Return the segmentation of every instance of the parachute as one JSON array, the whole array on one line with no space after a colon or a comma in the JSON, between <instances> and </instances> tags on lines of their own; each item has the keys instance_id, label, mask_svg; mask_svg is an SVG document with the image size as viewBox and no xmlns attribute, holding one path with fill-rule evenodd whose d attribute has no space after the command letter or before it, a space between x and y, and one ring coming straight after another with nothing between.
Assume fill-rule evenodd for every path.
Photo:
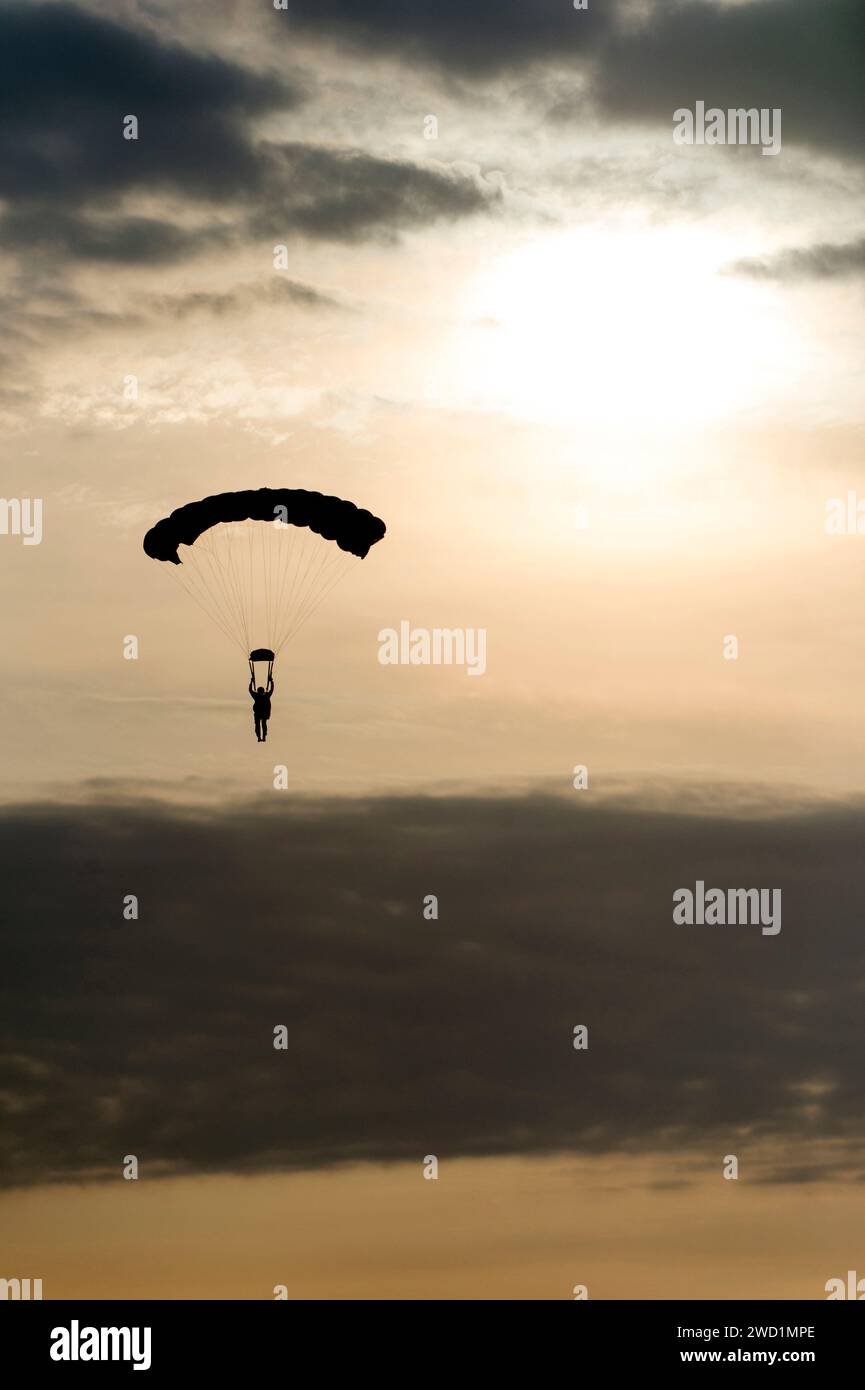
<instances>
[{"instance_id":1,"label":"parachute","mask_svg":"<svg viewBox=\"0 0 865 1390\"><path fill-rule=\"evenodd\" d=\"M214 495L181 507L157 523L145 534L143 547L147 555L166 564L203 611L248 657L254 677L254 662L267 662L269 675L276 656L350 568L384 536L386 527L378 517L348 501L300 489L265 488Z\"/></svg>"}]
</instances>

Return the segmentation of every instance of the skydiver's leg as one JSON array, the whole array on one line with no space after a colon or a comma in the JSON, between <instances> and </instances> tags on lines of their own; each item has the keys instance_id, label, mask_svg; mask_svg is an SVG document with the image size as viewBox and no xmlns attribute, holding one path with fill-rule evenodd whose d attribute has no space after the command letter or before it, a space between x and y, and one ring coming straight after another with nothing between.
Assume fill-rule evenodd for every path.
<instances>
[{"instance_id":1,"label":"skydiver's leg","mask_svg":"<svg viewBox=\"0 0 865 1390\"><path fill-rule=\"evenodd\" d=\"M255 731L256 735L258 741L261 741L261 736L260 727L261 723L260 716L256 713L254 716Z\"/></svg>"},{"instance_id":2,"label":"skydiver's leg","mask_svg":"<svg viewBox=\"0 0 865 1390\"><path fill-rule=\"evenodd\" d=\"M267 720L266 718L262 720L262 741L266 741L267 733Z\"/></svg>"}]
</instances>

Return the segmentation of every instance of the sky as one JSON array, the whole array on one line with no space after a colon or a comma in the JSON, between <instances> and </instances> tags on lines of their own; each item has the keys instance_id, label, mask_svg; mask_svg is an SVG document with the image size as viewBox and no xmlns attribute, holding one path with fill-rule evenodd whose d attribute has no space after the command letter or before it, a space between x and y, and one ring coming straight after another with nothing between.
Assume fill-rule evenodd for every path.
<instances>
[{"instance_id":1,"label":"sky","mask_svg":"<svg viewBox=\"0 0 865 1390\"><path fill-rule=\"evenodd\" d=\"M43 1277L45 1297L269 1298L278 1283L294 1298L571 1298L576 1284L596 1298L814 1298L861 1258L861 1003L865 981L856 857L862 829L863 536L827 530L827 506L863 488L865 18L858 0L613 0L422 4L401 0L214 0L0 3L0 493L42 502L41 543L0 533L3 919L3 1277ZM297 487L353 500L388 527L278 655L268 744L253 738L246 659L141 544L154 522L198 497L259 487ZM676 927L671 894L696 883L783 889L783 929ZM674 142L674 112L697 106L780 111L781 149ZM486 669L381 663L381 632L401 625L485 632Z\"/></svg>"}]
</instances>

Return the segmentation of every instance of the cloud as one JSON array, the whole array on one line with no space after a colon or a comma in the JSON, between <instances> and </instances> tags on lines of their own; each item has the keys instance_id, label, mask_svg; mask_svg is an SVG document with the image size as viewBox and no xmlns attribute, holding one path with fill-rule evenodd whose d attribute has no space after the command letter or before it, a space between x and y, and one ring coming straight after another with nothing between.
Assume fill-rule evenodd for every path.
<instances>
[{"instance_id":1,"label":"cloud","mask_svg":"<svg viewBox=\"0 0 865 1390\"><path fill-rule=\"evenodd\" d=\"M143 186L178 189L187 197L218 198L243 195L257 179L255 149L247 128L251 119L278 109L291 109L302 99L297 87L273 74L250 71L211 54L200 55L63 4L10 5L0 11L0 196L66 205ZM130 114L139 118L139 139L123 139L123 119Z\"/></svg>"},{"instance_id":2,"label":"cloud","mask_svg":"<svg viewBox=\"0 0 865 1390\"><path fill-rule=\"evenodd\" d=\"M249 71L210 54L202 56L68 6L14 4L0 10L0 196L9 203L0 221L0 247L46 258L126 264L165 264L230 241L230 229L212 216L195 228L179 224L169 216L132 215L121 206L125 196L161 192L210 203L250 196L262 179L261 166L249 123L273 109L290 109L300 101L299 91L283 78ZM139 120L139 139L123 139L123 120L129 114Z\"/></svg>"},{"instance_id":3,"label":"cloud","mask_svg":"<svg viewBox=\"0 0 865 1390\"><path fill-rule=\"evenodd\" d=\"M568 0L545 0L527 5L518 0L484 0L468 6L459 0L407 7L403 0L379 0L359 6L355 0L292 0L292 25L282 27L286 39L300 28L378 55L388 52L401 62L436 68L449 77L485 80L542 66L575 73L575 92L581 92L584 77L600 113L609 121L630 121L672 131L672 111L702 98L708 106L782 107L784 139L824 147L859 159L865 134L865 48L860 0L756 0L736 5L700 0L653 0L639 8L623 3L591 4L586 11L575 11ZM575 102L574 117L584 120L584 104Z\"/></svg>"},{"instance_id":4,"label":"cloud","mask_svg":"<svg viewBox=\"0 0 865 1390\"><path fill-rule=\"evenodd\" d=\"M30 205L9 212L0 219L0 246L6 249L27 249L30 254L37 250L50 257L68 257L76 260L135 265L159 265L173 262L214 246L225 246L231 241L231 233L227 228L216 225L197 229L185 229L163 219L121 216L95 218L61 211L50 212L45 208Z\"/></svg>"},{"instance_id":5,"label":"cloud","mask_svg":"<svg viewBox=\"0 0 865 1390\"><path fill-rule=\"evenodd\" d=\"M595 74L594 93L603 111L613 120L630 119L672 128L672 111L704 99L706 106L782 109L784 142L815 146L860 159L865 128L865 51L860 0L825 0L817 8L807 0L757 0L737 6L664 0L641 28L621 27L609 36Z\"/></svg>"},{"instance_id":6,"label":"cloud","mask_svg":"<svg viewBox=\"0 0 865 1390\"><path fill-rule=\"evenodd\" d=\"M260 306L279 306L287 303L302 309L322 309L345 310L348 305L311 285L296 281L274 274L266 279L243 284L224 292L194 291L181 294L149 296L145 302L146 309L159 315L182 319L200 313L218 316L233 315Z\"/></svg>"},{"instance_id":7,"label":"cloud","mask_svg":"<svg viewBox=\"0 0 865 1390\"><path fill-rule=\"evenodd\" d=\"M14 4L0 11L0 196L10 204L0 219L0 247L79 261L161 265L258 235L299 235L347 242L375 234L393 238L401 228L490 208L500 197L498 188L463 170L379 158L360 152L262 140L256 133L256 121L272 112L291 112L304 98L299 84L265 71L251 71L209 53L200 54L69 6ZM195 213L193 222L168 205L162 216L123 206L130 198L161 195ZM131 114L139 121L138 139L123 139L123 120Z\"/></svg>"},{"instance_id":8,"label":"cloud","mask_svg":"<svg viewBox=\"0 0 865 1390\"><path fill-rule=\"evenodd\" d=\"M592 52L613 24L616 3L594 4L581 13L559 0L533 0L529 5L516 0L477 0L469 5L459 0L442 0L438 3L406 5L405 0L369 0L361 5L354 0L291 0L291 25L281 27L285 38L298 31L324 35L345 46L393 54L402 61L437 66L460 76L487 76L508 69L523 68L543 59L579 59Z\"/></svg>"},{"instance_id":9,"label":"cloud","mask_svg":"<svg viewBox=\"0 0 865 1390\"><path fill-rule=\"evenodd\" d=\"M254 1172L423 1156L607 1152L697 1146L728 1153L734 1136L794 1145L809 1138L862 1146L861 1008L865 978L865 886L854 870L865 812L855 808L764 818L660 813L634 805L589 806L545 797L420 797L294 802L279 796L221 811L109 802L96 806L6 808L0 817L0 870L4 887L2 1010L8 1033L0 1076L3 1171L7 1185L117 1172L124 1153L137 1153L144 1172ZM779 937L763 937L757 928L681 928L671 924L671 892L698 879L722 886L781 886L785 913ZM574 1052L571 1032L577 1023L589 1026L589 1050ZM439 921L424 921L421 902L429 892L439 897ZM122 899L139 895L140 921L122 920ZM272 1029L288 1029L288 1052L272 1049Z\"/></svg>"},{"instance_id":10,"label":"cloud","mask_svg":"<svg viewBox=\"0 0 865 1390\"><path fill-rule=\"evenodd\" d=\"M380 158L360 150L327 148L298 144L270 146L272 161L269 190L254 211L249 226L253 234L277 237L299 233L315 238L351 242L375 236L393 241L398 231L495 209L503 201L500 184L465 166L419 165L407 160Z\"/></svg>"},{"instance_id":11,"label":"cloud","mask_svg":"<svg viewBox=\"0 0 865 1390\"><path fill-rule=\"evenodd\" d=\"M855 242L835 244L824 243L802 248L789 248L770 256L759 258L743 258L725 268L726 273L762 280L789 282L835 279L861 275L865 272L865 238Z\"/></svg>"}]
</instances>

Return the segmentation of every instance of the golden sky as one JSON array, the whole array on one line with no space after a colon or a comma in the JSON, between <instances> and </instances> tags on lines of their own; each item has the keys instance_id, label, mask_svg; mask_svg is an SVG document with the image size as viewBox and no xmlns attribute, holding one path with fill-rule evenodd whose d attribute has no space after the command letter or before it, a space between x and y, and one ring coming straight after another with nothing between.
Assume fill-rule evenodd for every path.
<instances>
[{"instance_id":1,"label":"golden sky","mask_svg":"<svg viewBox=\"0 0 865 1390\"><path fill-rule=\"evenodd\" d=\"M140 1182L133 1190L59 1188L2 1201L7 1262L52 1270L45 1298L273 1299L276 1285L285 1285L289 1299L361 1299L572 1300L576 1284L586 1287L589 1299L806 1299L824 1298L827 1279L846 1277L851 1255L850 1208L858 1199L856 1184L754 1188L708 1176L693 1162L647 1155L642 1159L456 1161L434 1183L423 1180L420 1167L366 1165L334 1173L247 1179L207 1178L150 1185ZM688 1175L685 1191L673 1180L685 1169Z\"/></svg>"}]
</instances>

